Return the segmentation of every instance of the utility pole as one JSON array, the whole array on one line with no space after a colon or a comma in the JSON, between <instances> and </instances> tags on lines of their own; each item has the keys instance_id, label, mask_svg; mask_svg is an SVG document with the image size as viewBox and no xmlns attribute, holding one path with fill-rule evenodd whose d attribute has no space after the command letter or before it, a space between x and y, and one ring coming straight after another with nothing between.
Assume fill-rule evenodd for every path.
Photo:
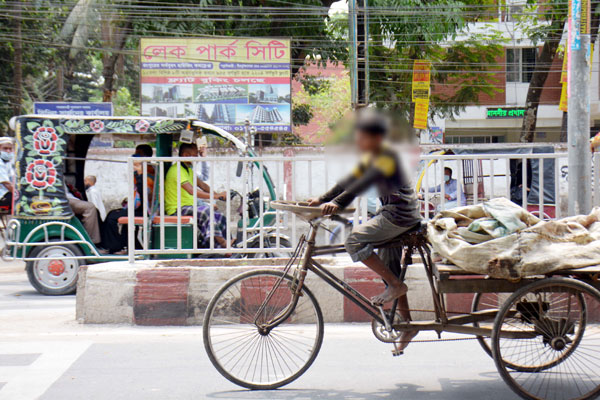
<instances>
[{"instance_id":1,"label":"utility pole","mask_svg":"<svg viewBox=\"0 0 600 400\"><path fill-rule=\"evenodd\" d=\"M368 40L368 0L357 0L358 10L356 19L357 41L357 48L356 52L357 58L357 107L364 107L368 105L369 101L369 91Z\"/></svg>"},{"instance_id":2,"label":"utility pole","mask_svg":"<svg viewBox=\"0 0 600 400\"><path fill-rule=\"evenodd\" d=\"M348 0L349 35L350 49L351 91L352 107L356 109L364 107L368 105L369 99L368 40L368 0Z\"/></svg>"},{"instance_id":3,"label":"utility pole","mask_svg":"<svg viewBox=\"0 0 600 400\"><path fill-rule=\"evenodd\" d=\"M22 10L23 6L21 0L18 0L15 5L16 9L14 21L15 25L15 35L16 39L14 43L14 94L12 102L13 102L13 114L16 116L21 115L22 93L22 57L23 53L22 22Z\"/></svg>"},{"instance_id":4,"label":"utility pole","mask_svg":"<svg viewBox=\"0 0 600 400\"><path fill-rule=\"evenodd\" d=\"M589 148L590 130L589 114L590 110L590 73L589 64L590 30L585 28L589 25L589 0L571 0L571 20L569 26L569 44L568 93L568 192L568 215L587 214L591 211L591 152Z\"/></svg>"}]
</instances>

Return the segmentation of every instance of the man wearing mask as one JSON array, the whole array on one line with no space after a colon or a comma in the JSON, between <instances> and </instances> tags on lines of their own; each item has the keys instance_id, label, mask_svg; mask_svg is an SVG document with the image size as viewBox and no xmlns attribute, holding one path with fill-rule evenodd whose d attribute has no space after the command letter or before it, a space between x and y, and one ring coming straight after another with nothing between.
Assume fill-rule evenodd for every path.
<instances>
[{"instance_id":1,"label":"man wearing mask","mask_svg":"<svg viewBox=\"0 0 600 400\"><path fill-rule=\"evenodd\" d=\"M8 137L2 137L0 140L0 210L5 210L10 211L12 207L15 174L14 165L14 152L13 139Z\"/></svg>"},{"instance_id":2,"label":"man wearing mask","mask_svg":"<svg viewBox=\"0 0 600 400\"><path fill-rule=\"evenodd\" d=\"M466 206L466 196L461 186L460 188L457 180L452 178L452 169L448 167L444 167L444 184L445 200L444 209L450 209L454 208L458 206ZM429 192L441 193L441 184L436 187L430 188ZM462 191L461 192L460 204L458 204L458 190ZM423 196L419 194L419 198L423 199Z\"/></svg>"}]
</instances>

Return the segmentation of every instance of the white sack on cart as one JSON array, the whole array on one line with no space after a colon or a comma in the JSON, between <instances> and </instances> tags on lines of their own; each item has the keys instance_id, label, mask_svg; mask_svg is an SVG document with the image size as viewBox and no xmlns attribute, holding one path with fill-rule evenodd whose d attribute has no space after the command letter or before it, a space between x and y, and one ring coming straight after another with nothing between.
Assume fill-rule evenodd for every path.
<instances>
[{"instance_id":1,"label":"white sack on cart","mask_svg":"<svg viewBox=\"0 0 600 400\"><path fill-rule=\"evenodd\" d=\"M517 279L522 277L545 274L559 269L579 268L600 264L600 208L595 208L590 215L571 217L555 221L542 221L506 198L498 198L477 205L456 208L439 213L428 225L428 237L433 247L438 254L466 271L502 279Z\"/></svg>"}]
</instances>

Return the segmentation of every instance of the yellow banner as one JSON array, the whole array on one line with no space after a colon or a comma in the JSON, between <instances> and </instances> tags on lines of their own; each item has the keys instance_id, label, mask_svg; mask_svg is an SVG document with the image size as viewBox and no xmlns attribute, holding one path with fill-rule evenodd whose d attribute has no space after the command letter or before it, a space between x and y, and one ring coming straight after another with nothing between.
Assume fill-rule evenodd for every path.
<instances>
[{"instance_id":1,"label":"yellow banner","mask_svg":"<svg viewBox=\"0 0 600 400\"><path fill-rule=\"evenodd\" d=\"M560 97L559 110L566 112L568 111L568 105L567 88L567 84L566 82L562 84L561 96Z\"/></svg>"},{"instance_id":2,"label":"yellow banner","mask_svg":"<svg viewBox=\"0 0 600 400\"><path fill-rule=\"evenodd\" d=\"M568 58L568 50L565 46L565 48L563 56L563 60L561 73L560 80L561 83L565 83L567 82L567 78Z\"/></svg>"},{"instance_id":3,"label":"yellow banner","mask_svg":"<svg viewBox=\"0 0 600 400\"><path fill-rule=\"evenodd\" d=\"M428 123L428 114L429 100L416 100L415 103L414 121L413 126L418 129L427 129Z\"/></svg>"},{"instance_id":4,"label":"yellow banner","mask_svg":"<svg viewBox=\"0 0 600 400\"><path fill-rule=\"evenodd\" d=\"M415 60L413 66L412 91L412 101L415 102L418 100L428 100L430 93L430 78L431 62L424 60Z\"/></svg>"}]
</instances>

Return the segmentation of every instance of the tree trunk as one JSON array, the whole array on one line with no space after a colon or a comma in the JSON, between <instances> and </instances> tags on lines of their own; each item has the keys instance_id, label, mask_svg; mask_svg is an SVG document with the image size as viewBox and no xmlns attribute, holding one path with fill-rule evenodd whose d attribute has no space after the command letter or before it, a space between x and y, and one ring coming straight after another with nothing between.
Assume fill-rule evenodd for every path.
<instances>
[{"instance_id":1,"label":"tree trunk","mask_svg":"<svg viewBox=\"0 0 600 400\"><path fill-rule=\"evenodd\" d=\"M567 142L568 134L568 112L563 112L562 119L560 137L560 142Z\"/></svg>"},{"instance_id":2,"label":"tree trunk","mask_svg":"<svg viewBox=\"0 0 600 400\"><path fill-rule=\"evenodd\" d=\"M103 34L103 39L112 44L113 46L111 53L103 55L103 70L102 74L104 79L103 92L103 102L111 102L115 90L114 87L114 79L117 62L121 52L125 47L127 36L131 29L132 25L130 20L127 20L123 26L114 28L114 34L112 34L113 31L110 26L110 22L105 25L106 30Z\"/></svg>"},{"instance_id":3,"label":"tree trunk","mask_svg":"<svg viewBox=\"0 0 600 400\"><path fill-rule=\"evenodd\" d=\"M22 95L22 58L23 54L22 33L22 22L21 18L22 12L22 4L20 0L18 0L15 6L16 10L14 19L15 23L15 35L16 39L14 43L14 84L13 109L13 115L21 115Z\"/></svg>"},{"instance_id":4,"label":"tree trunk","mask_svg":"<svg viewBox=\"0 0 600 400\"><path fill-rule=\"evenodd\" d=\"M539 57L536 63L535 68L528 89L526 100L526 106L525 115L523 121L520 142L533 142L537 121L537 116L541 95L551 67L556 56L562 35L562 26L564 25L561 21L560 25L561 29L557 29L548 34Z\"/></svg>"}]
</instances>

